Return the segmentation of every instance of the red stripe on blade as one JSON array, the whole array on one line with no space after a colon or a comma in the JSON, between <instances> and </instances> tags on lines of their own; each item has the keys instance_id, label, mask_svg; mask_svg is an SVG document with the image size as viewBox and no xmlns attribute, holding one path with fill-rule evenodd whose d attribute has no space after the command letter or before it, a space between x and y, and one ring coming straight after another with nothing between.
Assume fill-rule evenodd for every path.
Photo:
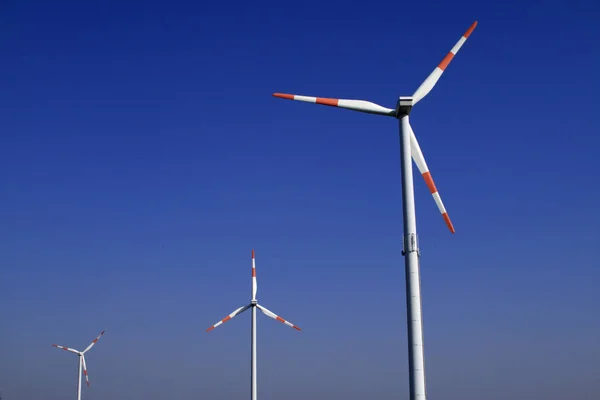
<instances>
[{"instance_id":1,"label":"red stripe on blade","mask_svg":"<svg viewBox=\"0 0 600 400\"><path fill-rule=\"evenodd\" d=\"M437 189L432 179L430 172L427 172L423 174L422 175L429 189L432 194L437 192Z\"/></svg>"},{"instance_id":2,"label":"red stripe on blade","mask_svg":"<svg viewBox=\"0 0 600 400\"><path fill-rule=\"evenodd\" d=\"M478 22L476 20L469 28L465 33L463 36L466 40L469 37L476 27Z\"/></svg>"},{"instance_id":3,"label":"red stripe on blade","mask_svg":"<svg viewBox=\"0 0 600 400\"><path fill-rule=\"evenodd\" d=\"M286 99L294 100L294 95L288 94L278 93L274 93L273 96L276 97Z\"/></svg>"},{"instance_id":4,"label":"red stripe on blade","mask_svg":"<svg viewBox=\"0 0 600 400\"><path fill-rule=\"evenodd\" d=\"M447 213L445 213L444 212L443 217L448 227L453 234L455 233L455 230L451 221Z\"/></svg>"},{"instance_id":5,"label":"red stripe on blade","mask_svg":"<svg viewBox=\"0 0 600 400\"><path fill-rule=\"evenodd\" d=\"M338 105L339 100L338 99L324 98L316 98L316 104L319 104L333 106L337 107Z\"/></svg>"},{"instance_id":6,"label":"red stripe on blade","mask_svg":"<svg viewBox=\"0 0 600 400\"><path fill-rule=\"evenodd\" d=\"M442 71L444 71L452 60L454 56L454 54L450 52L449 52L440 63L438 66Z\"/></svg>"}]
</instances>

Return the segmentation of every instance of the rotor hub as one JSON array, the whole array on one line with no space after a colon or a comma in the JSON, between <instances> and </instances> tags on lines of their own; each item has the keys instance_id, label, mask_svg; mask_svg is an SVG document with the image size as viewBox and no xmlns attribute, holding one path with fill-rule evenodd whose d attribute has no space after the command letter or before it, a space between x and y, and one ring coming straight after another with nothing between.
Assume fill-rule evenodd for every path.
<instances>
[{"instance_id":1,"label":"rotor hub","mask_svg":"<svg viewBox=\"0 0 600 400\"><path fill-rule=\"evenodd\" d=\"M256 306L258 304L257 301L258 300L252 300L251 303L252 306Z\"/></svg>"}]
</instances>

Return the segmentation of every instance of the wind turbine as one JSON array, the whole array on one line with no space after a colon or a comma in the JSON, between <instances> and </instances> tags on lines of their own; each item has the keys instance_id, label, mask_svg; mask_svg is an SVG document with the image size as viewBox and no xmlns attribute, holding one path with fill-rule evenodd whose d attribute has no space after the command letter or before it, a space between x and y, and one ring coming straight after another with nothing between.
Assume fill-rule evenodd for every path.
<instances>
[{"instance_id":1,"label":"wind turbine","mask_svg":"<svg viewBox=\"0 0 600 400\"><path fill-rule=\"evenodd\" d=\"M90 386L86 364L85 359L85 353L89 351L95 344L105 332L105 330L103 330L90 344L85 350L81 351L74 349L53 344L53 346L58 348L78 355L79 360L78 373L78 384L77 386L78 390L78 394L77 399L80 400L81 398L81 380L82 368L86 379L86 383L88 387Z\"/></svg>"},{"instance_id":2,"label":"wind turbine","mask_svg":"<svg viewBox=\"0 0 600 400\"><path fill-rule=\"evenodd\" d=\"M238 315L250 308L252 309L251 328L251 400L257 400L257 384L256 329L256 310L257 308L269 317L281 322L290 327L300 331L301 329L293 324L272 312L263 306L259 305L256 298L257 288L255 261L255 251L252 249L252 298L250 304L240 307L224 318L206 330L208 332Z\"/></svg>"},{"instance_id":3,"label":"wind turbine","mask_svg":"<svg viewBox=\"0 0 600 400\"><path fill-rule=\"evenodd\" d=\"M434 183L415 135L409 122L409 115L413 106L423 99L432 89L456 54L476 27L477 20L468 29L430 75L423 82L411 96L400 96L395 109L390 109L368 101L343 99L324 98L278 93L273 93L275 97L348 109L373 114L394 117L399 120L402 175L403 218L404 222L403 250L402 254L405 258L409 363L410 400L426 400L426 394L424 364L422 319L420 285L419 258L420 254L417 241L413 180L411 155L414 160L428 187L446 224L451 232L456 233L454 228Z\"/></svg>"}]
</instances>

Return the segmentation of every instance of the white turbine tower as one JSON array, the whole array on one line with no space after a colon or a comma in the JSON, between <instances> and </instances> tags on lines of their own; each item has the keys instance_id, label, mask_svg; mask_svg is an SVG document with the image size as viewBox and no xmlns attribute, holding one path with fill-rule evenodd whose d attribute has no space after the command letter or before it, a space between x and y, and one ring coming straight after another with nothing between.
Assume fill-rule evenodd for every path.
<instances>
[{"instance_id":1,"label":"white turbine tower","mask_svg":"<svg viewBox=\"0 0 600 400\"><path fill-rule=\"evenodd\" d=\"M409 122L409 116L411 109L431 91L453 58L476 27L476 20L434 70L417 89L412 96L400 97L394 110L367 101L312 97L278 93L273 93L275 97L349 109L367 113L394 117L399 120L402 175L403 217L404 223L403 254L405 258L406 278L409 363L410 374L409 379L411 400L426 400L423 342L419 264L419 253L417 241L412 168L411 160L412 156L430 191L450 231L454 233L455 231L432 178L417 140Z\"/></svg>"},{"instance_id":2,"label":"white turbine tower","mask_svg":"<svg viewBox=\"0 0 600 400\"><path fill-rule=\"evenodd\" d=\"M85 357L85 353L89 351L106 331L103 330L90 344L86 349L82 351L53 344L53 346L58 348L78 355L79 362L78 367L78 382L77 386L78 392L77 399L80 400L81 398L81 378L82 368L86 379L86 383L88 387L90 386L86 364Z\"/></svg>"},{"instance_id":3,"label":"white turbine tower","mask_svg":"<svg viewBox=\"0 0 600 400\"><path fill-rule=\"evenodd\" d=\"M301 329L272 312L263 306L259 305L256 298L257 288L255 261L255 253L252 249L252 298L250 304L241 307L237 309L217 323L206 330L208 332L238 315L250 308L252 309L251 328L251 400L257 400L257 374L256 341L256 308L260 309L267 316L283 323L288 326L300 331Z\"/></svg>"}]
</instances>

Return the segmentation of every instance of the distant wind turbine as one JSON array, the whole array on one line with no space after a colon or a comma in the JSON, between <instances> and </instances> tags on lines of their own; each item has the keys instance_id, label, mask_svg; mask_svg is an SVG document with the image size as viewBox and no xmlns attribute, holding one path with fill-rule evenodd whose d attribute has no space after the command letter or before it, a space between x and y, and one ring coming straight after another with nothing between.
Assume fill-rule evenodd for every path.
<instances>
[{"instance_id":1,"label":"distant wind turbine","mask_svg":"<svg viewBox=\"0 0 600 400\"><path fill-rule=\"evenodd\" d=\"M252 298L250 304L241 307L237 309L217 323L206 330L208 332L238 315L250 308L252 309L251 330L251 400L257 400L257 376L256 343L256 308L260 309L267 316L283 323L290 327L299 331L302 330L298 327L275 314L263 306L259 305L256 298L257 288L255 261L255 253L252 249Z\"/></svg>"},{"instance_id":2,"label":"distant wind turbine","mask_svg":"<svg viewBox=\"0 0 600 400\"><path fill-rule=\"evenodd\" d=\"M86 379L86 383L88 387L90 386L86 364L85 357L85 353L89 351L106 331L104 329L90 344L85 350L81 351L74 349L53 344L53 346L58 348L78 355L79 360L78 369L78 385L77 383L78 392L77 399L81 400L81 390L82 368Z\"/></svg>"}]
</instances>

